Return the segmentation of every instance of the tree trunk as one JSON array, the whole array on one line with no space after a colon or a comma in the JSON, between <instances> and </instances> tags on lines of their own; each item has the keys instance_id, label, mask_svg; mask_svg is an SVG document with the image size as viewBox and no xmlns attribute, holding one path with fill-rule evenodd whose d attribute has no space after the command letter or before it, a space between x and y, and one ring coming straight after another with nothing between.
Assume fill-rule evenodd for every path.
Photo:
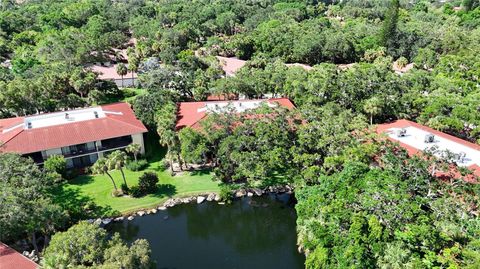
<instances>
[{"instance_id":1,"label":"tree trunk","mask_svg":"<svg viewBox=\"0 0 480 269\"><path fill-rule=\"evenodd\" d=\"M183 171L183 163L180 157L179 153L177 153L177 157L179 165L180 170Z\"/></svg>"},{"instance_id":2,"label":"tree trunk","mask_svg":"<svg viewBox=\"0 0 480 269\"><path fill-rule=\"evenodd\" d=\"M132 75L132 86L135 87L134 75L134 71L133 70L131 71Z\"/></svg>"},{"instance_id":3,"label":"tree trunk","mask_svg":"<svg viewBox=\"0 0 480 269\"><path fill-rule=\"evenodd\" d=\"M124 87L124 77L122 74L121 79L122 83L121 84L123 89Z\"/></svg>"},{"instance_id":4,"label":"tree trunk","mask_svg":"<svg viewBox=\"0 0 480 269\"><path fill-rule=\"evenodd\" d=\"M137 161L137 153L134 153L134 157L136 163Z\"/></svg>"},{"instance_id":5,"label":"tree trunk","mask_svg":"<svg viewBox=\"0 0 480 269\"><path fill-rule=\"evenodd\" d=\"M117 187L115 182L112 176L107 172L105 173L108 175L112 182L114 186L114 189L117 190Z\"/></svg>"},{"instance_id":6,"label":"tree trunk","mask_svg":"<svg viewBox=\"0 0 480 269\"><path fill-rule=\"evenodd\" d=\"M371 112L370 117L370 125L373 125L373 115Z\"/></svg>"},{"instance_id":7,"label":"tree trunk","mask_svg":"<svg viewBox=\"0 0 480 269\"><path fill-rule=\"evenodd\" d=\"M34 246L34 249L36 253L39 253L39 249L37 243L36 233L34 232L32 232L31 238L33 246Z\"/></svg>"},{"instance_id":8,"label":"tree trunk","mask_svg":"<svg viewBox=\"0 0 480 269\"><path fill-rule=\"evenodd\" d=\"M120 169L119 169L122 175L123 180L126 187L128 188L128 187L124 173L122 168L120 166Z\"/></svg>"},{"instance_id":9,"label":"tree trunk","mask_svg":"<svg viewBox=\"0 0 480 269\"><path fill-rule=\"evenodd\" d=\"M45 235L44 250L49 244L50 240L50 236L49 235Z\"/></svg>"},{"instance_id":10,"label":"tree trunk","mask_svg":"<svg viewBox=\"0 0 480 269\"><path fill-rule=\"evenodd\" d=\"M174 172L173 167L173 163L171 158L169 158L169 164L172 175Z\"/></svg>"}]
</instances>

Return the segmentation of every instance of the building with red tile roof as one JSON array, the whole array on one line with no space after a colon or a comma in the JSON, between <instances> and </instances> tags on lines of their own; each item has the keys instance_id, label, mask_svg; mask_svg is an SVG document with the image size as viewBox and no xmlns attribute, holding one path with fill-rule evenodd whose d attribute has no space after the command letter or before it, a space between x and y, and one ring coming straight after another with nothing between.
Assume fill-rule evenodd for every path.
<instances>
[{"instance_id":1,"label":"building with red tile roof","mask_svg":"<svg viewBox=\"0 0 480 269\"><path fill-rule=\"evenodd\" d=\"M0 243L0 269L34 269L39 268L38 264L37 264L29 259L8 246L1 242Z\"/></svg>"},{"instance_id":2,"label":"building with red tile roof","mask_svg":"<svg viewBox=\"0 0 480 269\"><path fill-rule=\"evenodd\" d=\"M246 64L246 61L233 57L228 57L216 56L220 63L220 65L225 73L226 76L234 76L236 72Z\"/></svg>"},{"instance_id":3,"label":"building with red tile roof","mask_svg":"<svg viewBox=\"0 0 480 269\"><path fill-rule=\"evenodd\" d=\"M455 162L458 166L468 168L478 177L480 177L480 145L466 141L457 137L444 133L422 125L408 120L399 120L392 122L378 125L377 132L386 134L390 140L400 143L400 146L406 149L411 156L430 148L435 147L438 152L437 155L443 152L448 151L455 156Z\"/></svg>"},{"instance_id":4,"label":"building with red tile roof","mask_svg":"<svg viewBox=\"0 0 480 269\"><path fill-rule=\"evenodd\" d=\"M30 157L39 164L52 155L62 155L66 158L68 167L81 167L90 165L105 152L126 147L129 143L136 143L141 145L142 153L144 153L143 133L147 132L146 127L135 116L128 103L116 103L95 107L29 116L4 119L0 119L0 152L15 152Z\"/></svg>"},{"instance_id":5,"label":"building with red tile roof","mask_svg":"<svg viewBox=\"0 0 480 269\"><path fill-rule=\"evenodd\" d=\"M239 100L223 101L214 101L192 102L183 102L178 104L177 124L176 125L177 130L181 129L185 127L199 128L199 122L212 112L221 112L228 107L233 109L237 112L240 113L250 109L254 109L259 107L264 104L266 104L271 107L281 106L290 109L295 108L292 102L286 98L273 98L271 99Z\"/></svg>"}]
</instances>

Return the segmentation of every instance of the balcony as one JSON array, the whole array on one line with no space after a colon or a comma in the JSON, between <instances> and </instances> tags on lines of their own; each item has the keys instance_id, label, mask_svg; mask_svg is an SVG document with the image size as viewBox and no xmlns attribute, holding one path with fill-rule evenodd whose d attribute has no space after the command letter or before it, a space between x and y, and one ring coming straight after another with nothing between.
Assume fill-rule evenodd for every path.
<instances>
[{"instance_id":1,"label":"balcony","mask_svg":"<svg viewBox=\"0 0 480 269\"><path fill-rule=\"evenodd\" d=\"M132 138L129 134L128 136L126 136L115 138L103 140L101 142L101 146L98 146L98 151L104 151L118 148L122 148L127 146L132 143Z\"/></svg>"},{"instance_id":2,"label":"balcony","mask_svg":"<svg viewBox=\"0 0 480 269\"><path fill-rule=\"evenodd\" d=\"M86 149L79 149L74 151L70 151L70 153L65 153L63 154L65 158L77 156L97 152L97 149L95 148L90 149L84 148Z\"/></svg>"}]
</instances>

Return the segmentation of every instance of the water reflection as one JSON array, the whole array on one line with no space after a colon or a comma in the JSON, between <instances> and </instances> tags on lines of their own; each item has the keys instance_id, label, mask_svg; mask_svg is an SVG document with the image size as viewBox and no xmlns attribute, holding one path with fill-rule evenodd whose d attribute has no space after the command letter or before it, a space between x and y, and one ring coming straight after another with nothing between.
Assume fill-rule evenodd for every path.
<instances>
[{"instance_id":1,"label":"water reflection","mask_svg":"<svg viewBox=\"0 0 480 269\"><path fill-rule=\"evenodd\" d=\"M111 225L110 230L121 233L121 237L131 242L137 238L146 238L151 243L153 255L160 268L303 268L304 257L296 252L295 214L290 196L285 194L256 198L245 198L230 205L219 205L215 203L211 203L180 205L162 212Z\"/></svg>"}]
</instances>

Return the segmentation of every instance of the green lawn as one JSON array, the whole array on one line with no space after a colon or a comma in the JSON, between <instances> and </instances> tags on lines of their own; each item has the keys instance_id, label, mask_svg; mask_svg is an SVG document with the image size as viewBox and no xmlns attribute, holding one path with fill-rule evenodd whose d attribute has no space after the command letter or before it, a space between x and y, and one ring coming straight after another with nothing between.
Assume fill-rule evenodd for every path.
<instances>
[{"instance_id":1,"label":"green lawn","mask_svg":"<svg viewBox=\"0 0 480 269\"><path fill-rule=\"evenodd\" d=\"M162 162L165 150L158 146L157 138L154 134L149 133L146 140L147 158L149 162L149 166L144 171L134 172L124 169L125 174L128 185L130 186L137 185L139 176L146 171L152 171L157 173L159 177L159 188L157 192L140 198L120 197L112 197L113 184L107 175L82 175L70 181L64 186L58 196L74 193L92 200L98 205L109 209L108 212L125 214L136 210L154 207L162 203L170 197L178 197L207 192L219 192L219 183L212 180L212 175L211 171L187 172L172 177L168 171L163 171ZM119 171L110 172L119 188L123 180Z\"/></svg>"}]
</instances>

